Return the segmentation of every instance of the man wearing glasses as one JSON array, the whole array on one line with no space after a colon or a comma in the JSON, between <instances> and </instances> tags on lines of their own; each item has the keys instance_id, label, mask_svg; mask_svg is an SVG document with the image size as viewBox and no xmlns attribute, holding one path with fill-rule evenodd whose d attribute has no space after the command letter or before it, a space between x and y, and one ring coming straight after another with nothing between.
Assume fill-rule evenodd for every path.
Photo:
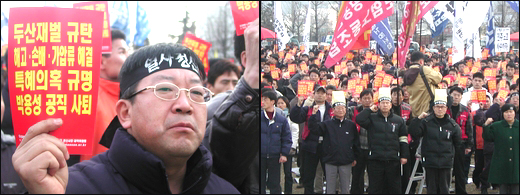
<instances>
[{"instance_id":1,"label":"man wearing glasses","mask_svg":"<svg viewBox=\"0 0 520 195\"><path fill-rule=\"evenodd\" d=\"M447 96L446 89L435 89L435 96L433 109L434 114L430 115L424 111L418 118L413 118L410 124L411 127L418 127L416 128L410 128L410 134L414 140L418 140L422 137L421 155L422 165L425 169L427 189L427 194L449 194L449 184L451 175L450 171L453 166L453 162L454 154L453 147L458 147L462 144L461 131L458 125L447 113Z\"/></svg>"},{"instance_id":2,"label":"man wearing glasses","mask_svg":"<svg viewBox=\"0 0 520 195\"><path fill-rule=\"evenodd\" d=\"M55 137L46 133L58 128L65 122L60 119L50 119L39 122L31 127L13 156L13 165L30 193L172 193L239 193L230 183L212 173L212 158L208 149L201 144L206 128L207 109L205 104L212 99L212 91L201 86L205 76L202 63L195 53L183 46L168 44L159 44L139 49L126 60L120 72L121 81L120 86L121 96L116 105L117 116L110 126L120 126L115 132L109 150L94 157L90 161L85 161L68 168L65 160L70 157L64 144Z\"/></svg>"}]
</instances>

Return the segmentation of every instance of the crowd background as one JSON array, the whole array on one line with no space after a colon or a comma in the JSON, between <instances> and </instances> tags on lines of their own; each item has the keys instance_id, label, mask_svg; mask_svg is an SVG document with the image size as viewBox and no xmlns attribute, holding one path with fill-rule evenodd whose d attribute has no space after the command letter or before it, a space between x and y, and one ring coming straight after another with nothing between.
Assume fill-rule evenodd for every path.
<instances>
[{"instance_id":1,"label":"crowd background","mask_svg":"<svg viewBox=\"0 0 520 195\"><path fill-rule=\"evenodd\" d=\"M484 121L493 115L494 122L503 119L499 107L509 103L515 106L516 120L518 120L518 79L519 55L516 40L511 40L512 45L507 52L498 52L481 59L465 55L464 59L451 62L452 46L450 41L434 44L433 39L424 40L416 47L410 46L404 66L399 69L395 61L397 52L387 55L373 49L367 48L352 50L338 62L328 68L324 65L330 49L330 40L318 39L318 34L324 32L313 27L321 26L320 19L319 3L311 1L309 11L318 18L312 18L310 35L311 44L308 52L304 51L306 42L300 40L299 44L294 39L307 36L298 26L298 10L304 10L302 16L302 25L305 20L305 2L289 2L290 9L282 4L282 10L291 10L289 15L284 15L283 19L294 25L285 25L292 39L280 48L276 33L267 31L261 48L262 93L273 91L277 94L274 112L281 112L286 118L293 138L291 148L292 166L284 162L280 167L281 183L275 185L267 178L265 182L267 193L327 193L325 165L320 162L328 160L321 156L338 150L323 147L325 138L316 139L315 153L320 163L304 166L310 159L301 154L306 152L304 140L311 136L306 133L308 127L313 134L309 120L315 105L321 105L320 99L324 98L326 107L320 109L323 124L328 120L327 113L332 112L333 105L332 94L336 91L344 91L347 108L345 119L355 122L355 113L378 103L378 94L381 86L378 79L378 74L391 75L392 79L388 87L392 88L392 111L402 117L409 125L411 120L422 114L411 112L419 108L411 105L409 92L412 83L406 84L406 73L412 65L420 64L438 73L427 74L427 78L435 74L440 74L435 83L436 88L444 89L448 95L448 113L463 131L461 151L456 151L453 175L450 192L455 193L498 193L498 185L487 182L494 144L482 137ZM409 135L408 141L410 152L407 163L403 165L401 193L405 192L415 160L414 156L419 141ZM351 174L350 193L367 193L370 186L364 172L357 172L354 162ZM276 26L274 20L270 20L274 5L267 2L261 11L267 16L262 18L262 26L267 28L271 25ZM475 103L470 100L472 90L486 90L487 103ZM300 109L307 111L308 107L307 121L293 116L292 111L301 115ZM363 85L363 80L367 81L362 90L356 91L350 90L348 86ZM303 174L312 176L312 188L305 184ZM298 85L310 83L312 90L302 90ZM367 150L363 145L363 128L360 137L362 151ZM412 186L412 193L419 190L415 181ZM482 46L476 53L486 52L486 46ZM343 193L339 185L335 185L337 189L331 191ZM356 155L357 166L367 166L361 163ZM428 100L419 100L420 104L428 105ZM495 69L492 75L485 69ZM278 140L266 135L266 140ZM328 2L334 10L335 2ZM518 24L511 24L514 29L518 29ZM414 41L419 41L418 30ZM506 91L505 95L499 95L499 91ZM265 169L275 169L279 168L272 166ZM262 137L262 144L268 144ZM408 126L408 135L412 127ZM509 182L519 183L513 179ZM502 1L501 6L508 4ZM322 98L320 90L325 94ZM326 25L322 28L332 28ZM420 55L421 63L417 60ZM511 11L515 15L519 12ZM377 54L378 58L371 58ZM449 24L446 29L451 29ZM302 91L306 94L298 94Z\"/></svg>"}]
</instances>

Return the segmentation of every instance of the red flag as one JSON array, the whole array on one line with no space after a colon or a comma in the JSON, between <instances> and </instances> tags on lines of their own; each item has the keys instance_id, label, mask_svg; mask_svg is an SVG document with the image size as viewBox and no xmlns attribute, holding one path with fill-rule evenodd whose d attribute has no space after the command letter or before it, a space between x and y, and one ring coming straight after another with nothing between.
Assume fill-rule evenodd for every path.
<instances>
[{"instance_id":1,"label":"red flag","mask_svg":"<svg viewBox=\"0 0 520 195\"><path fill-rule=\"evenodd\" d=\"M340 12L340 16L342 16L338 22L334 35L329 54L324 64L328 68L339 62L344 55L350 50L359 36L363 35L365 31L369 29L376 23L389 16L393 13L393 1L349 1L348 3L344 3Z\"/></svg>"},{"instance_id":2,"label":"red flag","mask_svg":"<svg viewBox=\"0 0 520 195\"><path fill-rule=\"evenodd\" d=\"M194 52L195 52L202 62L204 66L204 70L207 76L209 70L209 66L208 53L212 43L206 41L197 37L191 33L187 32L182 43L182 44L190 49Z\"/></svg>"},{"instance_id":3,"label":"red flag","mask_svg":"<svg viewBox=\"0 0 520 195\"><path fill-rule=\"evenodd\" d=\"M398 63L400 68L404 68L406 56L415 30L415 27L418 22L423 16L427 12L439 2L437 1L408 1L406 5L404 16L402 19L402 23L400 27L401 33L398 38L398 48L399 52L398 59Z\"/></svg>"}]
</instances>

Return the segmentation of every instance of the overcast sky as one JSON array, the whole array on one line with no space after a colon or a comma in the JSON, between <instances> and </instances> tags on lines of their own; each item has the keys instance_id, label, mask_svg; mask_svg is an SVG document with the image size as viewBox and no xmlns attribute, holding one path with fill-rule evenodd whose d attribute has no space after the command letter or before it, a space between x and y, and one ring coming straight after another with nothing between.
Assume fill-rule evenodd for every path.
<instances>
[{"instance_id":1,"label":"overcast sky","mask_svg":"<svg viewBox=\"0 0 520 195\"><path fill-rule=\"evenodd\" d=\"M187 27L191 26L191 22L195 21L196 30L196 34L199 38L206 39L205 34L206 27L205 26L208 15L212 15L218 11L218 7L225 5L226 1L213 1L209 2L189 1L181 2L177 1L171 2L158 1L160 2L148 1L140 1L139 3L147 12L150 27L152 30L148 36L151 44L162 42L172 41L167 35L169 34L180 35L182 31L183 24L179 22L185 17L185 12L188 10L190 19ZM39 7L56 5L63 8L72 8L73 3L82 2L84 1L70 1L66 2L60 1L45 1L47 2L39 1L34 2L28 1L11 1L1 1L1 11L7 14L10 7Z\"/></svg>"}]
</instances>

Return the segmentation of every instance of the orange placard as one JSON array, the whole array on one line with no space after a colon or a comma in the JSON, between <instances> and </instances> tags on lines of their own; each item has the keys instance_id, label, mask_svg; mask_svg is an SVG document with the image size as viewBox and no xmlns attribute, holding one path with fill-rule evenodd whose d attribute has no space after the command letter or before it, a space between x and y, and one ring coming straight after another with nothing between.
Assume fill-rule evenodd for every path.
<instances>
[{"instance_id":1,"label":"orange placard","mask_svg":"<svg viewBox=\"0 0 520 195\"><path fill-rule=\"evenodd\" d=\"M276 68L275 64L270 64L270 70L271 72L275 70Z\"/></svg>"},{"instance_id":2,"label":"orange placard","mask_svg":"<svg viewBox=\"0 0 520 195\"><path fill-rule=\"evenodd\" d=\"M374 99L373 97L374 104L376 104L377 106L378 102L378 99L379 91L376 91L374 94Z\"/></svg>"},{"instance_id":3,"label":"orange placard","mask_svg":"<svg viewBox=\"0 0 520 195\"><path fill-rule=\"evenodd\" d=\"M392 60L397 60L397 55L395 51L393 54ZM395 65L395 64L394 63L394 65Z\"/></svg>"},{"instance_id":4,"label":"orange placard","mask_svg":"<svg viewBox=\"0 0 520 195\"><path fill-rule=\"evenodd\" d=\"M341 66L339 65L335 65L334 67L334 71L337 75L341 74Z\"/></svg>"},{"instance_id":5,"label":"orange placard","mask_svg":"<svg viewBox=\"0 0 520 195\"><path fill-rule=\"evenodd\" d=\"M459 87L464 88L468 87L467 86L468 76L461 76L459 80Z\"/></svg>"},{"instance_id":6,"label":"orange placard","mask_svg":"<svg viewBox=\"0 0 520 195\"><path fill-rule=\"evenodd\" d=\"M273 71L271 71L271 75L273 79L278 80L279 80L279 69L277 68Z\"/></svg>"},{"instance_id":7,"label":"orange placard","mask_svg":"<svg viewBox=\"0 0 520 195\"><path fill-rule=\"evenodd\" d=\"M297 64L289 64L288 67L288 72L291 74L295 73L296 67L295 69L296 65Z\"/></svg>"},{"instance_id":8,"label":"orange placard","mask_svg":"<svg viewBox=\"0 0 520 195\"><path fill-rule=\"evenodd\" d=\"M491 78L493 79L488 80L488 83L487 81L489 91L492 93L496 92L497 87L496 78Z\"/></svg>"},{"instance_id":9,"label":"orange placard","mask_svg":"<svg viewBox=\"0 0 520 195\"><path fill-rule=\"evenodd\" d=\"M438 66L434 66L433 69L434 71L439 72L440 72L440 70Z\"/></svg>"},{"instance_id":10,"label":"orange placard","mask_svg":"<svg viewBox=\"0 0 520 195\"><path fill-rule=\"evenodd\" d=\"M333 79L332 79L328 82L330 82L330 86L331 85L338 87L339 83L339 78L335 78Z\"/></svg>"},{"instance_id":11,"label":"orange placard","mask_svg":"<svg viewBox=\"0 0 520 195\"><path fill-rule=\"evenodd\" d=\"M448 54L451 55L452 53L452 48L449 48L448 50Z\"/></svg>"},{"instance_id":12,"label":"orange placard","mask_svg":"<svg viewBox=\"0 0 520 195\"><path fill-rule=\"evenodd\" d=\"M393 79L393 76L388 74L386 74L383 80L382 86L385 87L389 87Z\"/></svg>"},{"instance_id":13,"label":"orange placard","mask_svg":"<svg viewBox=\"0 0 520 195\"><path fill-rule=\"evenodd\" d=\"M307 64L303 63L300 65L301 70L304 71L308 71L309 70Z\"/></svg>"},{"instance_id":14,"label":"orange placard","mask_svg":"<svg viewBox=\"0 0 520 195\"><path fill-rule=\"evenodd\" d=\"M349 52L346 54L347 61L348 60L352 60L354 56L353 53Z\"/></svg>"},{"instance_id":15,"label":"orange placard","mask_svg":"<svg viewBox=\"0 0 520 195\"><path fill-rule=\"evenodd\" d=\"M327 84L327 81L325 80L320 80L320 86L324 86L324 88Z\"/></svg>"},{"instance_id":16,"label":"orange placard","mask_svg":"<svg viewBox=\"0 0 520 195\"><path fill-rule=\"evenodd\" d=\"M320 60L319 59L315 59L314 62L316 65L320 66L321 64L320 65Z\"/></svg>"},{"instance_id":17,"label":"orange placard","mask_svg":"<svg viewBox=\"0 0 520 195\"><path fill-rule=\"evenodd\" d=\"M384 77L380 76L376 76L373 82L373 84L374 88L378 89L378 88L382 87L382 84Z\"/></svg>"},{"instance_id":18,"label":"orange placard","mask_svg":"<svg viewBox=\"0 0 520 195\"><path fill-rule=\"evenodd\" d=\"M468 66L464 67L464 74L469 74L470 72L469 68L467 67Z\"/></svg>"},{"instance_id":19,"label":"orange placard","mask_svg":"<svg viewBox=\"0 0 520 195\"><path fill-rule=\"evenodd\" d=\"M363 80L369 81L369 75L370 74L367 73L363 74Z\"/></svg>"},{"instance_id":20,"label":"orange placard","mask_svg":"<svg viewBox=\"0 0 520 195\"><path fill-rule=\"evenodd\" d=\"M372 55L372 62L377 62L378 56L379 55Z\"/></svg>"},{"instance_id":21,"label":"orange placard","mask_svg":"<svg viewBox=\"0 0 520 195\"><path fill-rule=\"evenodd\" d=\"M340 67L341 70L345 68L346 68L346 61L342 61Z\"/></svg>"},{"instance_id":22,"label":"orange placard","mask_svg":"<svg viewBox=\"0 0 520 195\"><path fill-rule=\"evenodd\" d=\"M360 97L360 93L362 92L364 88L363 85L358 85L360 84L356 85L355 90L353 94L353 97Z\"/></svg>"},{"instance_id":23,"label":"orange placard","mask_svg":"<svg viewBox=\"0 0 520 195\"><path fill-rule=\"evenodd\" d=\"M486 101L486 91L484 90L473 90L471 93L471 101L475 103L482 103L480 102L485 103Z\"/></svg>"},{"instance_id":24,"label":"orange placard","mask_svg":"<svg viewBox=\"0 0 520 195\"><path fill-rule=\"evenodd\" d=\"M379 58L378 57L377 64L382 64L382 60L383 59Z\"/></svg>"},{"instance_id":25,"label":"orange placard","mask_svg":"<svg viewBox=\"0 0 520 195\"><path fill-rule=\"evenodd\" d=\"M286 53L286 55L284 59L289 59L293 56L292 53Z\"/></svg>"},{"instance_id":26,"label":"orange placard","mask_svg":"<svg viewBox=\"0 0 520 195\"><path fill-rule=\"evenodd\" d=\"M342 70L342 74L348 75L348 67L346 67Z\"/></svg>"},{"instance_id":27,"label":"orange placard","mask_svg":"<svg viewBox=\"0 0 520 195\"><path fill-rule=\"evenodd\" d=\"M289 72L285 72L283 73L282 74L282 78L286 79L290 79L290 73Z\"/></svg>"},{"instance_id":28,"label":"orange placard","mask_svg":"<svg viewBox=\"0 0 520 195\"><path fill-rule=\"evenodd\" d=\"M397 60L393 59L395 60L392 60L392 64L393 63L395 67L398 67Z\"/></svg>"},{"instance_id":29,"label":"orange placard","mask_svg":"<svg viewBox=\"0 0 520 195\"><path fill-rule=\"evenodd\" d=\"M451 75L449 75L445 76L442 80L446 80L449 86L450 85L451 85L452 78L451 80L452 77L448 77Z\"/></svg>"},{"instance_id":30,"label":"orange placard","mask_svg":"<svg viewBox=\"0 0 520 195\"><path fill-rule=\"evenodd\" d=\"M81 9L90 10L103 11L104 13L103 29L102 34L103 40L102 42L103 44L101 49L103 54L110 54L112 51L112 42L111 38L109 18L108 9L108 2L106 1L94 1L92 2L85 2L77 3L73 4L73 8L77 8Z\"/></svg>"},{"instance_id":31,"label":"orange placard","mask_svg":"<svg viewBox=\"0 0 520 195\"><path fill-rule=\"evenodd\" d=\"M318 59L321 60L322 60L324 56L324 52L320 52L318 56Z\"/></svg>"},{"instance_id":32,"label":"orange placard","mask_svg":"<svg viewBox=\"0 0 520 195\"><path fill-rule=\"evenodd\" d=\"M292 53L295 54L296 54L297 47L295 47L292 49Z\"/></svg>"},{"instance_id":33,"label":"orange placard","mask_svg":"<svg viewBox=\"0 0 520 195\"><path fill-rule=\"evenodd\" d=\"M367 50L365 59L371 59L372 58L372 54L369 50L368 52Z\"/></svg>"},{"instance_id":34,"label":"orange placard","mask_svg":"<svg viewBox=\"0 0 520 195\"><path fill-rule=\"evenodd\" d=\"M504 89L501 88L499 91L498 96L497 94L497 98L501 98L505 100L506 99L510 92L510 90Z\"/></svg>"},{"instance_id":35,"label":"orange placard","mask_svg":"<svg viewBox=\"0 0 520 195\"><path fill-rule=\"evenodd\" d=\"M499 89L506 88L506 84L507 84L505 79L504 79L500 80L500 82L498 83L498 87Z\"/></svg>"},{"instance_id":36,"label":"orange placard","mask_svg":"<svg viewBox=\"0 0 520 195\"><path fill-rule=\"evenodd\" d=\"M307 83L305 81L301 80L302 81L298 81L298 88L297 90L298 96L306 96L307 94Z\"/></svg>"},{"instance_id":37,"label":"orange placard","mask_svg":"<svg viewBox=\"0 0 520 195\"><path fill-rule=\"evenodd\" d=\"M347 89L348 91L353 92L355 91L355 87L356 87L358 81L356 80L359 79L359 78L355 79L350 79L348 80Z\"/></svg>"},{"instance_id":38,"label":"orange placard","mask_svg":"<svg viewBox=\"0 0 520 195\"><path fill-rule=\"evenodd\" d=\"M493 75L493 70L490 68L486 68L484 71L484 76L487 78L495 77L497 75Z\"/></svg>"},{"instance_id":39,"label":"orange placard","mask_svg":"<svg viewBox=\"0 0 520 195\"><path fill-rule=\"evenodd\" d=\"M375 71L382 71L383 69L383 65L376 65Z\"/></svg>"},{"instance_id":40,"label":"orange placard","mask_svg":"<svg viewBox=\"0 0 520 195\"><path fill-rule=\"evenodd\" d=\"M326 51L330 49L330 46L324 46L324 51Z\"/></svg>"},{"instance_id":41,"label":"orange placard","mask_svg":"<svg viewBox=\"0 0 520 195\"><path fill-rule=\"evenodd\" d=\"M195 35L188 32L187 32L184 37L182 44L190 49L194 52L195 52L202 62L204 66L204 70L207 76L209 69L209 61L208 54L210 47L211 49L212 43L208 42L195 36Z\"/></svg>"},{"instance_id":42,"label":"orange placard","mask_svg":"<svg viewBox=\"0 0 520 195\"><path fill-rule=\"evenodd\" d=\"M480 68L475 66L473 66L471 70L471 74L474 74L479 71Z\"/></svg>"},{"instance_id":43,"label":"orange placard","mask_svg":"<svg viewBox=\"0 0 520 195\"><path fill-rule=\"evenodd\" d=\"M234 21L237 36L243 35L245 30L255 19L259 18L259 12L260 14L259 7L259 1L230 1L230 5Z\"/></svg>"},{"instance_id":44,"label":"orange placard","mask_svg":"<svg viewBox=\"0 0 520 195\"><path fill-rule=\"evenodd\" d=\"M305 46L303 45L300 46L300 50L301 52L305 51Z\"/></svg>"},{"instance_id":45,"label":"orange placard","mask_svg":"<svg viewBox=\"0 0 520 195\"><path fill-rule=\"evenodd\" d=\"M500 66L503 72L505 72L507 68L507 64L504 60L503 63L502 61Z\"/></svg>"},{"instance_id":46,"label":"orange placard","mask_svg":"<svg viewBox=\"0 0 520 195\"><path fill-rule=\"evenodd\" d=\"M473 65L471 61L467 61L466 64L467 67L472 67Z\"/></svg>"},{"instance_id":47,"label":"orange placard","mask_svg":"<svg viewBox=\"0 0 520 195\"><path fill-rule=\"evenodd\" d=\"M8 42L7 76L9 87L9 98L11 109L11 117L13 126L14 140L18 147L32 125L49 118L62 118L63 124L48 133L61 141L70 155L93 155L93 146L98 144L99 140L94 140L94 133L98 101L98 97L101 57L103 44L104 12L86 9L68 9L52 7L20 7L18 8L10 8L9 21L2 32L2 38ZM154 67L143 67L147 72L162 68L165 63L159 64Z\"/></svg>"},{"instance_id":48,"label":"orange placard","mask_svg":"<svg viewBox=\"0 0 520 195\"><path fill-rule=\"evenodd\" d=\"M488 58L489 50L490 49L485 48L482 52L482 59L486 60Z\"/></svg>"},{"instance_id":49,"label":"orange placard","mask_svg":"<svg viewBox=\"0 0 520 195\"><path fill-rule=\"evenodd\" d=\"M284 57L284 53L285 52L282 51L278 52L278 56L279 58L283 58Z\"/></svg>"},{"instance_id":50,"label":"orange placard","mask_svg":"<svg viewBox=\"0 0 520 195\"><path fill-rule=\"evenodd\" d=\"M452 64L452 56L449 56L448 59L448 65L451 66Z\"/></svg>"}]
</instances>

